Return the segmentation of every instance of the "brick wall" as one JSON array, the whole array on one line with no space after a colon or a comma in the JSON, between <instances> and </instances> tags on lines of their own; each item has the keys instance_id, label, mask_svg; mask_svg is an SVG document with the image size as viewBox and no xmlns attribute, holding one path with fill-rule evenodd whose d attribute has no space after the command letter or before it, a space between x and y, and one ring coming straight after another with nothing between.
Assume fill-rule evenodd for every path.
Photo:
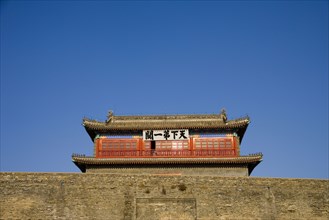
<instances>
[{"instance_id":1,"label":"brick wall","mask_svg":"<svg viewBox=\"0 0 329 220\"><path fill-rule=\"evenodd\" d=\"M79 173L0 173L0 219L7 219L144 219L257 219L329 219L329 180L238 177L188 176L146 175L137 175L90 173L83 174Z\"/></svg>"},{"instance_id":2,"label":"brick wall","mask_svg":"<svg viewBox=\"0 0 329 220\"><path fill-rule=\"evenodd\" d=\"M86 172L89 173L103 173L126 174L144 174L142 175L151 174L166 174L196 176L194 175L201 176L227 176L231 177L242 176L249 176L247 167L219 167L221 168L209 167L205 168L199 167L190 168L186 167L168 168L163 169L159 168L126 168L122 169L114 168L99 168L99 166L91 167L93 166L88 166Z\"/></svg>"}]
</instances>

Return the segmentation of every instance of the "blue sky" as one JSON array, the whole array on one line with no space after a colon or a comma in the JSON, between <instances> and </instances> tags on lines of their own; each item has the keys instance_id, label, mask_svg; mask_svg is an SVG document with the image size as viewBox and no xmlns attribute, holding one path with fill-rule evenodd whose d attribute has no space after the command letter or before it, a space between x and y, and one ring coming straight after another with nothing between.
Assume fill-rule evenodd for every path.
<instances>
[{"instance_id":1,"label":"blue sky","mask_svg":"<svg viewBox=\"0 0 329 220\"><path fill-rule=\"evenodd\" d=\"M328 178L328 1L1 1L1 171L48 172L80 172L71 161L71 153L92 154L93 144L81 124L83 116L105 121L108 109L112 109L116 115L170 114L198 114L219 113L221 108L226 108L229 120L249 114L251 121L241 147L242 154L261 152L265 155L263 161L254 171L252 176L271 177Z\"/></svg>"}]
</instances>

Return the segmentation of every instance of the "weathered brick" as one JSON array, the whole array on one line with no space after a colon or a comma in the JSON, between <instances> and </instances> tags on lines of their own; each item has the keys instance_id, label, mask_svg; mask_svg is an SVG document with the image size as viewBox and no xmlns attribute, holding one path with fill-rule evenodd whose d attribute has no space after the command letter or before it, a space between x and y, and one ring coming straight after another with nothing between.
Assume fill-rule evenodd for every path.
<instances>
[{"instance_id":1,"label":"weathered brick","mask_svg":"<svg viewBox=\"0 0 329 220\"><path fill-rule=\"evenodd\" d=\"M2 172L0 176L0 219L7 219L315 219L329 220L329 181L316 179L296 179L240 177L196 176L143 175L92 173L81 174L65 173L10 173Z\"/></svg>"}]
</instances>

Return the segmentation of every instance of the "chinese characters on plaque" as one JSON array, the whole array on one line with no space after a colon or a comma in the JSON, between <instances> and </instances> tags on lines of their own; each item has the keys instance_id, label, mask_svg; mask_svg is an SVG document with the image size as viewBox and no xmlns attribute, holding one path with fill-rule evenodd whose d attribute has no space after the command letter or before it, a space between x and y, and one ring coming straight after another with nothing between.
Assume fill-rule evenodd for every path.
<instances>
[{"instance_id":1,"label":"chinese characters on plaque","mask_svg":"<svg viewBox=\"0 0 329 220\"><path fill-rule=\"evenodd\" d=\"M179 129L175 130L143 130L143 140L150 140L148 141L157 140L184 140L189 138L189 134L188 129Z\"/></svg>"}]
</instances>

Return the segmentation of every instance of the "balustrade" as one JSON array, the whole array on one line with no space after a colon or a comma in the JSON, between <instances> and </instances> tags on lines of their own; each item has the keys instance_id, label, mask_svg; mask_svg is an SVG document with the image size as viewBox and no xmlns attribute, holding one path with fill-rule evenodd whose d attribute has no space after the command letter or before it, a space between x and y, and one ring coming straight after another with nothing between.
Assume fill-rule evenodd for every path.
<instances>
[{"instance_id":1,"label":"balustrade","mask_svg":"<svg viewBox=\"0 0 329 220\"><path fill-rule=\"evenodd\" d=\"M102 150L98 151L98 157L104 158L113 157L124 157L128 158L130 157L134 158L139 157L143 158L144 157L157 157L161 158L176 157L232 157L237 156L236 151L235 149L217 149L215 150L147 150L143 151L133 150Z\"/></svg>"}]
</instances>

